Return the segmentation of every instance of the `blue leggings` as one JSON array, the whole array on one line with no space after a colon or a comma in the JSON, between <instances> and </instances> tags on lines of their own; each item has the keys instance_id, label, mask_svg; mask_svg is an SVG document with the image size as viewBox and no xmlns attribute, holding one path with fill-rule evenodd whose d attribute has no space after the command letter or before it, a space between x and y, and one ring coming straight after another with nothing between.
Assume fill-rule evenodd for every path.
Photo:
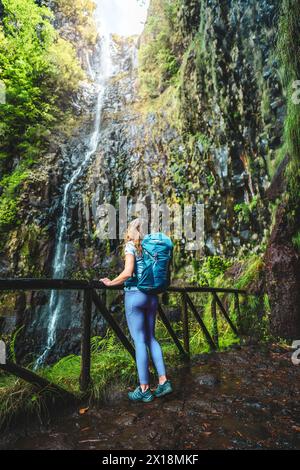
<instances>
[{"instance_id":1,"label":"blue leggings","mask_svg":"<svg viewBox=\"0 0 300 470\"><path fill-rule=\"evenodd\" d=\"M125 310L126 318L129 330L135 345L137 367L140 384L149 384L149 360L147 348L149 348L156 370L159 376L166 374L162 350L155 337L155 324L158 299L157 294L147 294L137 290L125 291Z\"/></svg>"}]
</instances>

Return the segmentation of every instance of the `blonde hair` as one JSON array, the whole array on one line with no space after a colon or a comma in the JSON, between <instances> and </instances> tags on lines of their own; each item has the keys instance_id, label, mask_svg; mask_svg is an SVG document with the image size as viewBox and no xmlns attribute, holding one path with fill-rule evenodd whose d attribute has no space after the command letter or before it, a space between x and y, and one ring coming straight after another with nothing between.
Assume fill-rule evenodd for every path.
<instances>
[{"instance_id":1,"label":"blonde hair","mask_svg":"<svg viewBox=\"0 0 300 470\"><path fill-rule=\"evenodd\" d=\"M129 241L133 242L138 253L140 254L142 250L141 243L141 242L144 237L145 233L144 229L147 222L145 219L139 218L135 219L129 223L125 236L124 243L124 247Z\"/></svg>"}]
</instances>

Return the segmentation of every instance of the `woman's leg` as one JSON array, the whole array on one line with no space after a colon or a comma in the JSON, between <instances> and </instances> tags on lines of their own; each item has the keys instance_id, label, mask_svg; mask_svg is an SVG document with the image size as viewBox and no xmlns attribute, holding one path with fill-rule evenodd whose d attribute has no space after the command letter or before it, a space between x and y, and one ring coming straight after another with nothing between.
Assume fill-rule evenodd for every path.
<instances>
[{"instance_id":1,"label":"woman's leg","mask_svg":"<svg viewBox=\"0 0 300 470\"><path fill-rule=\"evenodd\" d=\"M148 307L146 315L146 335L148 347L149 347L154 364L159 377L159 382L164 383L166 379L166 370L161 347L155 337L155 327L157 307L158 303L158 299L157 295L149 295Z\"/></svg>"},{"instance_id":2,"label":"woman's leg","mask_svg":"<svg viewBox=\"0 0 300 470\"><path fill-rule=\"evenodd\" d=\"M129 330L135 344L136 360L138 374L141 387L144 392L149 387L149 360L147 348L145 326L145 316L147 303L147 299L146 295L139 291L125 291L125 312Z\"/></svg>"}]
</instances>

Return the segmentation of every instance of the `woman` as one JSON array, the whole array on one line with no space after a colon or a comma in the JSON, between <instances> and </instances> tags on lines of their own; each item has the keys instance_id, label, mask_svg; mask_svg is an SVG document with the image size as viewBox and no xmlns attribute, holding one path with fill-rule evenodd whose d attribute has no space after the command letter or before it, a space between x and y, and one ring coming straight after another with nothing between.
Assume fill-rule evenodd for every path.
<instances>
[{"instance_id":1,"label":"woman","mask_svg":"<svg viewBox=\"0 0 300 470\"><path fill-rule=\"evenodd\" d=\"M125 310L126 318L129 330L135 345L137 370L140 384L134 391L128 393L129 400L135 401L150 402L155 397L160 397L172 392L172 387L171 382L167 379L162 350L155 337L155 324L158 301L158 294L147 294L141 291L132 282L132 286L128 281L135 273L138 279L143 270L143 262L141 242L143 238L142 229L142 219L137 218L129 224L125 240L125 267L121 274L113 280L106 278L100 280L107 286L117 286L125 283ZM155 367L159 377L159 383L155 391L151 393L149 382L149 361L147 348L149 348Z\"/></svg>"}]
</instances>

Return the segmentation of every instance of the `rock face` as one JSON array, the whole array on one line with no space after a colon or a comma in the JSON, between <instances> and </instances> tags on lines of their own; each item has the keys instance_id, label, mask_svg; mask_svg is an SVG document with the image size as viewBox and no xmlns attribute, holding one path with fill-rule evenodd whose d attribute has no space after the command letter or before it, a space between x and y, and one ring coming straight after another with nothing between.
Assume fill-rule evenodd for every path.
<instances>
[{"instance_id":1,"label":"rock face","mask_svg":"<svg viewBox=\"0 0 300 470\"><path fill-rule=\"evenodd\" d=\"M206 253L233 256L243 246L245 251L257 249L258 241L262 240L270 222L269 212L261 197L269 183L269 165L274 159L281 142L285 107L273 52L277 29L279 1L230 1L218 2L194 0L182 2L175 33L180 38L177 50L173 51L179 63L179 82L172 92L172 84L167 90L172 97L167 104L171 106L171 100L177 99L179 114L180 129L173 142L161 142L161 154L168 157L170 186L175 197L185 201L203 202L205 206L206 240ZM159 14L162 2L152 2L153 14ZM166 120L176 128L175 121L169 113ZM159 135L166 135L162 124ZM244 210L247 206L252 208L246 215Z\"/></svg>"}]
</instances>

